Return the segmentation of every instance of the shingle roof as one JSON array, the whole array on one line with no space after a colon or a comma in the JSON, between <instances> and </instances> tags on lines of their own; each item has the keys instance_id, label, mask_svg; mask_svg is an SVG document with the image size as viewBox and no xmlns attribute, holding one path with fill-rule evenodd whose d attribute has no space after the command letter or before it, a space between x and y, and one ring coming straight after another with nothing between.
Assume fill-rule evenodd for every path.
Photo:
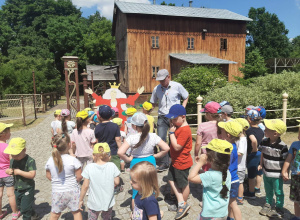
<instances>
[{"instance_id":1,"label":"shingle roof","mask_svg":"<svg viewBox=\"0 0 300 220\"><path fill-rule=\"evenodd\" d=\"M88 75L87 80L91 81L91 71L93 71L93 80L96 81L103 81L101 80L108 81L113 81L117 80L117 70L116 68L112 69L108 69L111 67L109 66L92 65L88 65L86 66Z\"/></svg>"},{"instance_id":2,"label":"shingle roof","mask_svg":"<svg viewBox=\"0 0 300 220\"><path fill-rule=\"evenodd\" d=\"M171 53L170 56L177 59L194 64L237 64L237 62L221 59L214 57L212 57L207 54L177 54Z\"/></svg>"},{"instance_id":3,"label":"shingle roof","mask_svg":"<svg viewBox=\"0 0 300 220\"><path fill-rule=\"evenodd\" d=\"M169 6L161 5L157 5L137 3L125 2L121 1L117 1L115 4L123 13L128 14L138 14L161 15L169 16L190 17L207 18L218 19L233 20L248 21L252 21L252 19L230 11L225 9L215 9L205 8L183 7Z\"/></svg>"}]
</instances>

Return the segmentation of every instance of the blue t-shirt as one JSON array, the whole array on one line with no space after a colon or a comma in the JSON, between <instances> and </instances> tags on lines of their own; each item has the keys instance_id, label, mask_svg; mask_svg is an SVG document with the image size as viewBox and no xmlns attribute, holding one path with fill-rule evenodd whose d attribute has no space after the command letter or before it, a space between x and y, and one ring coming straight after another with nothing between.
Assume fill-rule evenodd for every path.
<instances>
[{"instance_id":1,"label":"blue t-shirt","mask_svg":"<svg viewBox=\"0 0 300 220\"><path fill-rule=\"evenodd\" d=\"M231 186L231 176L229 171L227 169L227 177L225 183L228 189L227 198L225 198L225 199L221 197L220 193L223 187L222 182L222 172L210 169L204 173L200 174L200 178L202 182L203 186L203 208L201 214L202 217L210 217L221 218L226 216L227 218L228 212L229 194Z\"/></svg>"},{"instance_id":2,"label":"blue t-shirt","mask_svg":"<svg viewBox=\"0 0 300 220\"><path fill-rule=\"evenodd\" d=\"M148 216L155 215L157 215L157 219L160 220L161 220L161 218L159 206L157 200L153 194L152 196L142 199L141 201L141 197L143 197L139 194L138 193L134 200L135 202L135 206L133 212L133 220L148 220Z\"/></svg>"},{"instance_id":3,"label":"blue t-shirt","mask_svg":"<svg viewBox=\"0 0 300 220\"><path fill-rule=\"evenodd\" d=\"M95 136L97 139L99 144L104 142L108 143L109 146L111 151L111 155L117 155L118 148L117 144L115 140L116 137L120 137L121 136L120 131L120 129L118 125L112 122L108 122L104 123L101 123L96 126L95 131Z\"/></svg>"},{"instance_id":4,"label":"blue t-shirt","mask_svg":"<svg viewBox=\"0 0 300 220\"><path fill-rule=\"evenodd\" d=\"M289 149L288 153L293 155L293 161L291 163L291 175L297 175L300 171L300 141L296 141L294 142L293 142Z\"/></svg>"},{"instance_id":5,"label":"blue t-shirt","mask_svg":"<svg viewBox=\"0 0 300 220\"><path fill-rule=\"evenodd\" d=\"M237 148L235 143L231 144L233 145L233 149L231 154L230 161L229 170L231 174L231 183L237 182L239 179L238 174L237 176L238 164L238 157Z\"/></svg>"}]
</instances>

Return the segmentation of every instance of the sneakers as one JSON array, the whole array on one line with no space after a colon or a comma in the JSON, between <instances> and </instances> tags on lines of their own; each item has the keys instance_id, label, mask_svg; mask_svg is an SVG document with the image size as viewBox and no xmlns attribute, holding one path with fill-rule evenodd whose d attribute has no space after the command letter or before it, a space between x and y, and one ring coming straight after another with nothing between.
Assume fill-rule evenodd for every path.
<instances>
[{"instance_id":1,"label":"sneakers","mask_svg":"<svg viewBox=\"0 0 300 220\"><path fill-rule=\"evenodd\" d=\"M171 204L173 205L168 205L168 209L169 211L173 211L173 212L177 211L177 205L175 204Z\"/></svg>"},{"instance_id":2,"label":"sneakers","mask_svg":"<svg viewBox=\"0 0 300 220\"><path fill-rule=\"evenodd\" d=\"M236 200L238 205L243 205L244 204L243 201L243 197L237 197L237 199Z\"/></svg>"},{"instance_id":3,"label":"sneakers","mask_svg":"<svg viewBox=\"0 0 300 220\"><path fill-rule=\"evenodd\" d=\"M254 192L252 193L248 191L246 192L244 192L244 197L250 199L256 199L255 193Z\"/></svg>"},{"instance_id":4,"label":"sneakers","mask_svg":"<svg viewBox=\"0 0 300 220\"><path fill-rule=\"evenodd\" d=\"M177 212L175 216L175 219L178 220L176 219L181 219L187 212L190 208L190 205L189 205L185 202L183 206L179 206L177 210Z\"/></svg>"},{"instance_id":5,"label":"sneakers","mask_svg":"<svg viewBox=\"0 0 300 220\"><path fill-rule=\"evenodd\" d=\"M34 215L31 216L31 220L39 220L40 218L35 212Z\"/></svg>"},{"instance_id":6,"label":"sneakers","mask_svg":"<svg viewBox=\"0 0 300 220\"><path fill-rule=\"evenodd\" d=\"M12 220L17 220L20 216L21 214L19 210L17 213L12 213Z\"/></svg>"},{"instance_id":7,"label":"sneakers","mask_svg":"<svg viewBox=\"0 0 300 220\"><path fill-rule=\"evenodd\" d=\"M284 212L282 208L274 207L276 208L272 208L267 214L268 217L273 218L277 217L278 218L282 218L284 216Z\"/></svg>"},{"instance_id":8,"label":"sneakers","mask_svg":"<svg viewBox=\"0 0 300 220\"><path fill-rule=\"evenodd\" d=\"M177 204L177 199L175 195L176 194L173 194L169 193L165 195L165 200L171 201L172 202L176 202Z\"/></svg>"},{"instance_id":9,"label":"sneakers","mask_svg":"<svg viewBox=\"0 0 300 220\"><path fill-rule=\"evenodd\" d=\"M259 213L261 215L266 216L271 210L271 205L266 203Z\"/></svg>"},{"instance_id":10,"label":"sneakers","mask_svg":"<svg viewBox=\"0 0 300 220\"><path fill-rule=\"evenodd\" d=\"M260 188L255 188L255 195L260 196L262 195L261 192Z\"/></svg>"},{"instance_id":11,"label":"sneakers","mask_svg":"<svg viewBox=\"0 0 300 220\"><path fill-rule=\"evenodd\" d=\"M157 172L162 172L166 170L168 170L169 166L166 165L166 164L162 164L157 168Z\"/></svg>"}]
</instances>

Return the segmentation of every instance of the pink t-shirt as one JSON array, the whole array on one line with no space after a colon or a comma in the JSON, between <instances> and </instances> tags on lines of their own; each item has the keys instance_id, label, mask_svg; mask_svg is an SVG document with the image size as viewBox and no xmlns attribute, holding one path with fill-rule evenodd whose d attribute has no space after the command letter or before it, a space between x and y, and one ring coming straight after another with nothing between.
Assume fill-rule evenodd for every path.
<instances>
[{"instance_id":1,"label":"pink t-shirt","mask_svg":"<svg viewBox=\"0 0 300 220\"><path fill-rule=\"evenodd\" d=\"M202 142L201 147L204 146L206 146L212 139L219 138L217 132L217 121L207 121L209 122L204 122L198 125L197 135L201 136L202 138ZM208 171L211 166L209 164L205 165L201 168L205 171ZM201 154L206 154L206 149L201 148Z\"/></svg>"},{"instance_id":2,"label":"pink t-shirt","mask_svg":"<svg viewBox=\"0 0 300 220\"><path fill-rule=\"evenodd\" d=\"M76 146L76 148L75 155L78 157L91 157L93 152L92 143L94 143L97 141L95 137L94 130L93 130L89 128L85 129L82 129L79 133L77 129L74 129L70 137L71 138L71 142L75 142Z\"/></svg>"},{"instance_id":3,"label":"pink t-shirt","mask_svg":"<svg viewBox=\"0 0 300 220\"><path fill-rule=\"evenodd\" d=\"M10 164L9 154L5 154L4 151L8 145L9 144L4 143L0 143L0 178L8 177L9 175L8 176L5 172L5 170L9 168Z\"/></svg>"}]
</instances>

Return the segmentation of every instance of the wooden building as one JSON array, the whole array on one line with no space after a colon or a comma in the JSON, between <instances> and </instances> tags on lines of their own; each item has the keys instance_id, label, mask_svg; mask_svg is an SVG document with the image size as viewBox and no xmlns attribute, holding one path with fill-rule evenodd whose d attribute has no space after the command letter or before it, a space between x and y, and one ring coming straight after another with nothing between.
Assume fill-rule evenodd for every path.
<instances>
[{"instance_id":1,"label":"wooden building","mask_svg":"<svg viewBox=\"0 0 300 220\"><path fill-rule=\"evenodd\" d=\"M122 2L116 1L114 8L112 35L115 36L119 81L124 92L135 93L138 87L145 85L145 93L151 93L153 89L159 82L155 80L156 74L159 69L168 69L172 75L179 73L181 67L191 64L206 65L220 65L223 72L227 75L229 80L234 80L233 76L242 76L238 69L245 60L245 52L246 22L251 21L251 19L224 9L216 9L155 5L136 3Z\"/></svg>"}]
</instances>

